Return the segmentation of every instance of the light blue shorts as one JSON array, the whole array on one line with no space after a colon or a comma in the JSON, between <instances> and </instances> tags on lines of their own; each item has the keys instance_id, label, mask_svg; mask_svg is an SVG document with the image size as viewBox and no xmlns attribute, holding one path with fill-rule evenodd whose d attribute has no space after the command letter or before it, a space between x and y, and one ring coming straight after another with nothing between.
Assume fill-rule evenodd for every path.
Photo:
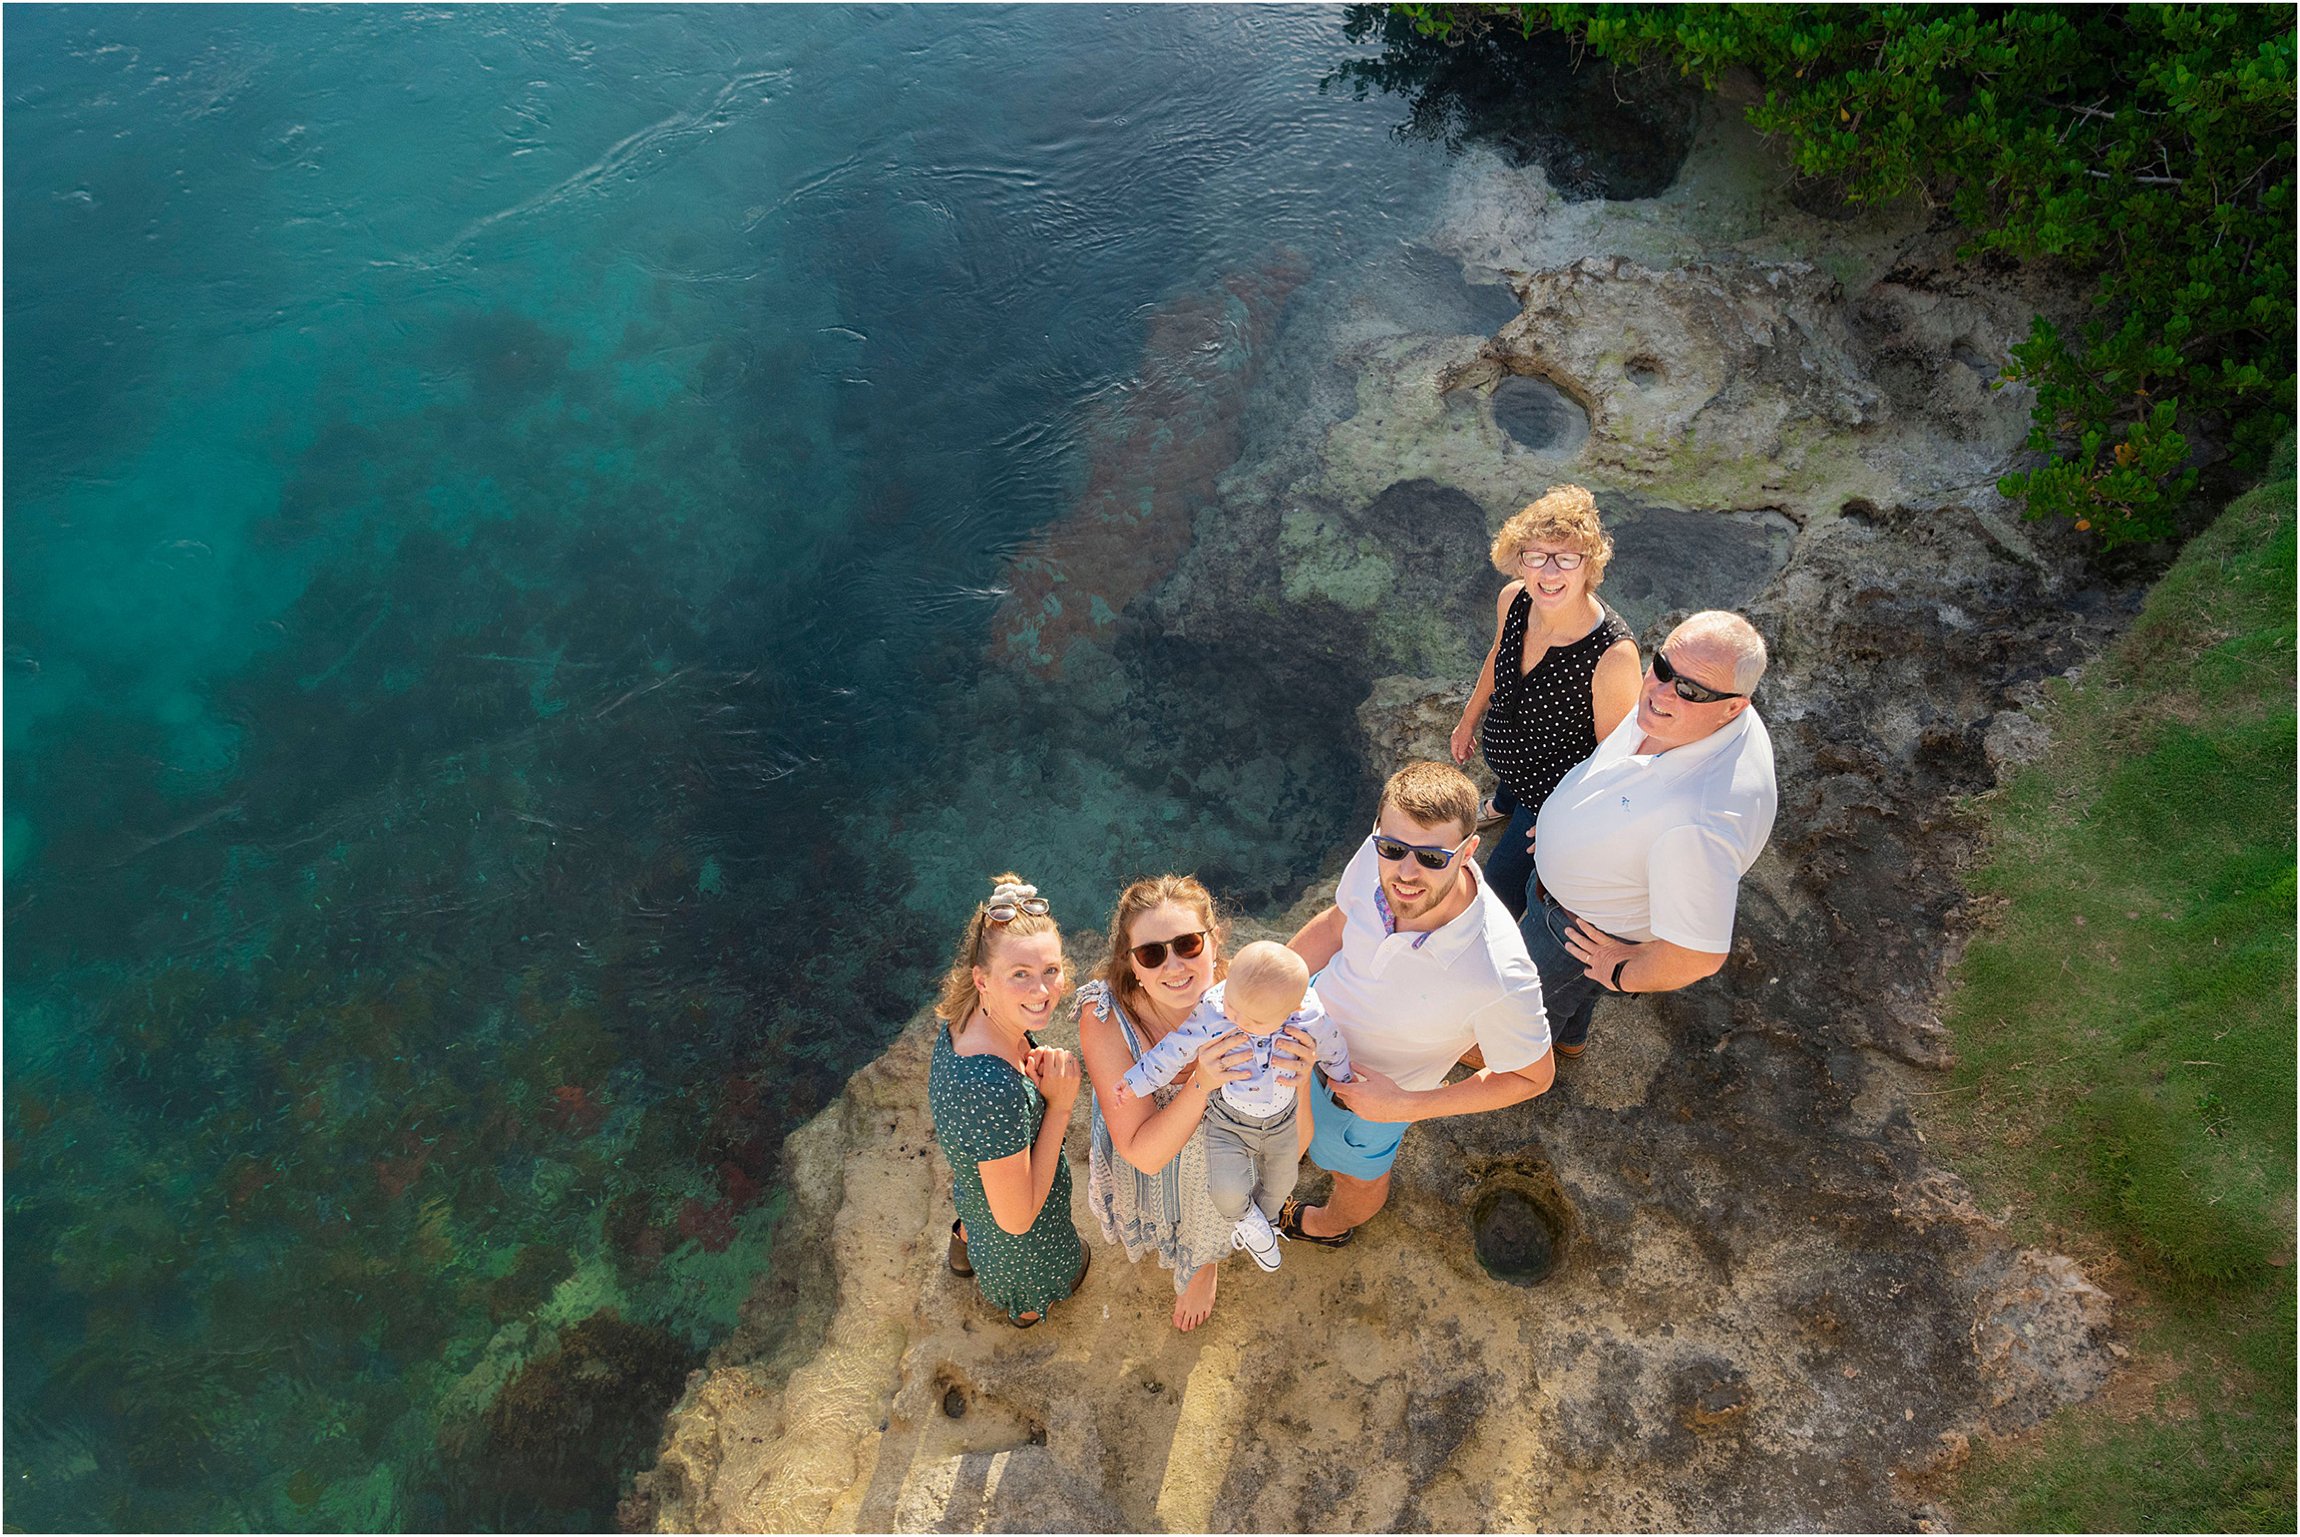
<instances>
[{"instance_id":1,"label":"light blue shorts","mask_svg":"<svg viewBox=\"0 0 2300 1537\"><path fill-rule=\"evenodd\" d=\"M1313 1070L1311 1091L1314 1097L1314 1131L1307 1157L1325 1171L1368 1181L1377 1180L1389 1172L1397 1156L1409 1123L1368 1121L1355 1115L1333 1097L1322 1072Z\"/></svg>"}]
</instances>

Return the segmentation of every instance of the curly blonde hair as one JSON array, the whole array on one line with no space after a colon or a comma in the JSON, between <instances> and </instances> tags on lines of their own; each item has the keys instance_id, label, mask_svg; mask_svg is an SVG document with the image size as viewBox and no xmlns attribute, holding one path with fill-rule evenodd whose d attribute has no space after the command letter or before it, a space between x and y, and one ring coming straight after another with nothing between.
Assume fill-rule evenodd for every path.
<instances>
[{"instance_id":1,"label":"curly blonde hair","mask_svg":"<svg viewBox=\"0 0 2300 1537\"><path fill-rule=\"evenodd\" d=\"M1013 919L1000 925L988 918L989 897L974 908L940 990L934 1013L946 1024L956 1026L970 1017L980 1002L973 978L973 969L987 962L993 937L1024 937L1041 933L1060 933L1051 914L1039 915L1018 912ZM1020 876L1008 871L993 878L993 887L1022 884ZM1068 956L1064 954L1064 992L1068 991L1071 982Z\"/></svg>"},{"instance_id":2,"label":"curly blonde hair","mask_svg":"<svg viewBox=\"0 0 2300 1537\"><path fill-rule=\"evenodd\" d=\"M1132 1018L1142 1018L1143 991L1128 955L1130 926L1143 915L1168 901L1193 911L1204 924L1215 955L1215 973L1217 981L1227 974L1227 965L1221 954L1228 928L1209 889L1193 875L1168 874L1134 881L1122 891L1111 917L1108 950L1096 975Z\"/></svg>"},{"instance_id":3,"label":"curly blonde hair","mask_svg":"<svg viewBox=\"0 0 2300 1537\"><path fill-rule=\"evenodd\" d=\"M1489 557L1496 570L1510 578L1521 576L1519 560L1525 548L1543 543L1570 547L1587 556L1588 589L1598 588L1613 553L1613 542L1603 531L1595 498L1585 487L1569 484L1552 487L1505 522L1494 538Z\"/></svg>"}]
</instances>

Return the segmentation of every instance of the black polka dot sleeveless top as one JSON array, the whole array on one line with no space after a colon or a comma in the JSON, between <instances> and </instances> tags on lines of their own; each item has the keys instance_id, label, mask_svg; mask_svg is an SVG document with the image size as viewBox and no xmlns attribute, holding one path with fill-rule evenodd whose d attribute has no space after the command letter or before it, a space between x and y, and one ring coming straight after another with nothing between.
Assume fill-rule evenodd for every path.
<instances>
[{"instance_id":1,"label":"black polka dot sleeveless top","mask_svg":"<svg viewBox=\"0 0 2300 1537\"><path fill-rule=\"evenodd\" d=\"M1530 672L1520 674L1531 606L1530 593L1521 590L1509 609L1495 661L1496 684L1482 730L1481 747L1487 762L1520 803L1537 809L1572 767L1593 753L1597 746L1591 689L1594 673L1605 651L1633 634L1624 620L1601 600L1603 619L1589 634L1567 645L1551 647Z\"/></svg>"}]
</instances>

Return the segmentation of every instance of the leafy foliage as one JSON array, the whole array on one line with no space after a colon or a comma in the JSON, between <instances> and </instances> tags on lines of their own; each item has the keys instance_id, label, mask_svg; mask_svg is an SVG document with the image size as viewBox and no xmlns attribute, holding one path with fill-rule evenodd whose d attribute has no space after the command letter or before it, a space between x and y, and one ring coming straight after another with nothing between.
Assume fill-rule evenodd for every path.
<instances>
[{"instance_id":1,"label":"leafy foliage","mask_svg":"<svg viewBox=\"0 0 2300 1537\"><path fill-rule=\"evenodd\" d=\"M1562 30L1614 62L1667 64L1712 86L1729 67L1750 68L1765 89L1750 122L1786 142L1798 173L1836 185L1855 204L1915 195L1950 211L1972 235L1966 252L2049 264L2089 282L2088 316L2070 333L2041 318L2014 351L2005 377L2037 390L2029 447L2046 458L1999 485L2034 516L2066 516L2110 546L2171 535L2202 464L2224 451L2237 471L2255 475L2294 419L2294 13L2289 7L2133 5L2070 7L1531 4L1394 8L1430 38L1458 39L1489 29Z\"/></svg>"}]
</instances>

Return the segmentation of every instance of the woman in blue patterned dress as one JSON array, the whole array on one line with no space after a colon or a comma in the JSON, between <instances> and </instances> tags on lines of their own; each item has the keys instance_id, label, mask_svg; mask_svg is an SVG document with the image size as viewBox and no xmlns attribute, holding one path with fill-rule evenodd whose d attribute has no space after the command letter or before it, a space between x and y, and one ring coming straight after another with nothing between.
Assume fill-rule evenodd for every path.
<instances>
[{"instance_id":1,"label":"woman in blue patterned dress","mask_svg":"<svg viewBox=\"0 0 2300 1537\"><path fill-rule=\"evenodd\" d=\"M1224 1083L1250 1076L1250 1052L1223 1062L1240 1048L1242 1037L1221 1037L1201 1049L1194 1065L1150 1099L1118 1096L1118 1082L1139 1057L1185 1020L1223 970L1224 931L1208 889L1193 876L1168 875L1135 882L1123 891L1112 917L1109 953L1096 977L1080 988L1079 1029L1082 1055L1094 1087L1088 1202L1106 1239L1123 1246L1131 1262L1153 1252L1175 1279L1174 1325L1187 1332L1205 1321L1214 1306L1218 1262L1230 1252L1234 1222L1221 1216L1208 1195L1203 1117L1209 1095ZM1305 1073L1313 1048L1295 1041L1279 1051ZM1304 1114L1302 1138L1307 1147L1309 1116Z\"/></svg>"}]
</instances>

